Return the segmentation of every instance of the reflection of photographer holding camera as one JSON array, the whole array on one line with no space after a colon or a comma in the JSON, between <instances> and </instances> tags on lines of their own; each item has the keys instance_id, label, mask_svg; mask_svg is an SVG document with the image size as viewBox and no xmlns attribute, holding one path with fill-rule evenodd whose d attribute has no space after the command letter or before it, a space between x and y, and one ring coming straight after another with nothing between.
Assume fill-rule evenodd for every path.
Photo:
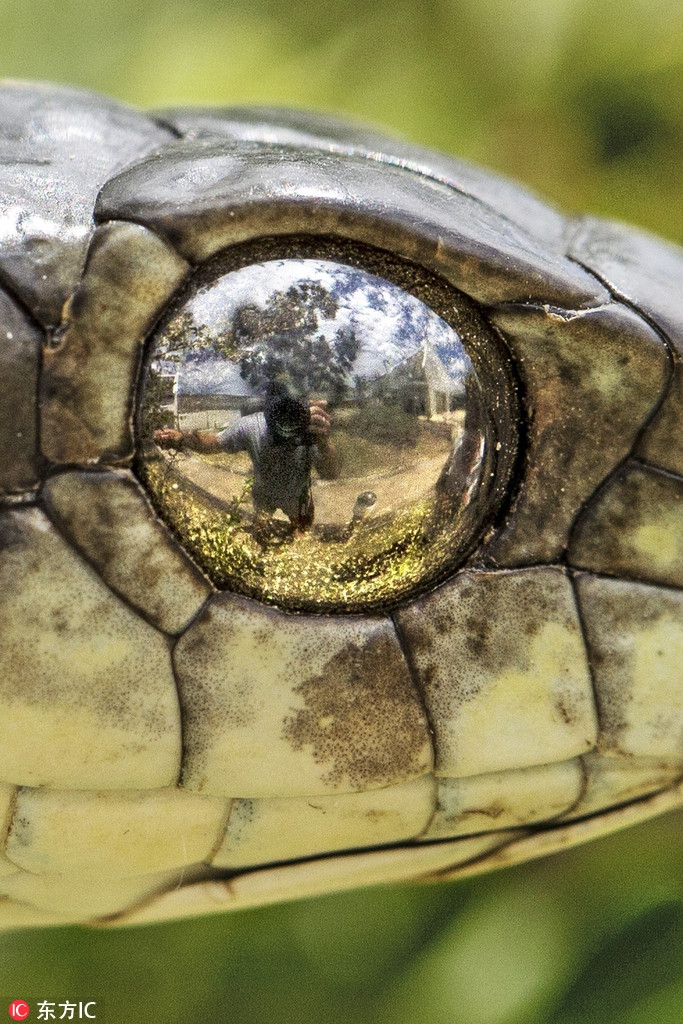
<instances>
[{"instance_id":1,"label":"reflection of photographer holding camera","mask_svg":"<svg viewBox=\"0 0 683 1024\"><path fill-rule=\"evenodd\" d=\"M330 421L325 400L315 400L308 403L293 397L287 386L276 381L267 385L264 411L242 417L230 427L220 432L163 430L155 430L154 439L159 446L206 452L249 452L254 471L252 498L257 513L273 514L279 508L288 516L295 530L302 531L309 529L313 522L314 510L311 492L311 472L314 467L322 479L335 479L338 475L337 459L329 439Z\"/></svg>"}]
</instances>

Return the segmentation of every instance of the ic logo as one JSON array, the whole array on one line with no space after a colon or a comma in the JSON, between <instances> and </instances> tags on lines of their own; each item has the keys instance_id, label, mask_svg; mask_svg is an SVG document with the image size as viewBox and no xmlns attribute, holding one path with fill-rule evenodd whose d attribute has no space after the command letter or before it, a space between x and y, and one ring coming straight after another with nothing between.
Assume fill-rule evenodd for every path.
<instances>
[{"instance_id":1,"label":"ic logo","mask_svg":"<svg viewBox=\"0 0 683 1024\"><path fill-rule=\"evenodd\" d=\"M30 1008L28 1003L20 999L12 1002L9 1007L9 1016L13 1019L22 1021L28 1018L30 1013Z\"/></svg>"}]
</instances>

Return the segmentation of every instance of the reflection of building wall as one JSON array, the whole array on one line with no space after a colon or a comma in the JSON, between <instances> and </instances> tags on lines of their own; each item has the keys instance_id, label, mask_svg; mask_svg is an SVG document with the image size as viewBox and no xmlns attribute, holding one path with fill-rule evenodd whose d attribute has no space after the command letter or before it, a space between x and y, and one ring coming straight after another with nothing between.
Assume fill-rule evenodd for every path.
<instances>
[{"instance_id":1,"label":"reflection of building wall","mask_svg":"<svg viewBox=\"0 0 683 1024\"><path fill-rule=\"evenodd\" d=\"M426 414L430 419L437 415L453 412L461 406L460 396L450 393L441 392L427 386L425 388Z\"/></svg>"},{"instance_id":2,"label":"reflection of building wall","mask_svg":"<svg viewBox=\"0 0 683 1024\"><path fill-rule=\"evenodd\" d=\"M177 406L179 415L213 409L232 410L240 410L244 402L244 397L236 396L209 394L177 394Z\"/></svg>"},{"instance_id":3,"label":"reflection of building wall","mask_svg":"<svg viewBox=\"0 0 683 1024\"><path fill-rule=\"evenodd\" d=\"M177 429L186 430L202 430L217 431L231 425L241 416L240 410L229 410L217 408L209 408L182 412L178 412L176 420Z\"/></svg>"},{"instance_id":4,"label":"reflection of building wall","mask_svg":"<svg viewBox=\"0 0 683 1024\"><path fill-rule=\"evenodd\" d=\"M393 397L407 412L430 419L452 413L463 408L462 394L442 391L432 387L425 381L408 381L403 388L396 388Z\"/></svg>"},{"instance_id":5,"label":"reflection of building wall","mask_svg":"<svg viewBox=\"0 0 683 1024\"><path fill-rule=\"evenodd\" d=\"M244 398L237 398L229 396L201 394L180 395L176 394L173 412L174 422L177 429L186 430L209 430L214 431L231 423L240 416L241 407L244 403Z\"/></svg>"},{"instance_id":6,"label":"reflection of building wall","mask_svg":"<svg viewBox=\"0 0 683 1024\"><path fill-rule=\"evenodd\" d=\"M232 422L239 416L253 411L254 404L262 406L262 399L255 398L253 388L241 377L239 366L228 360L214 356L202 357L185 355L176 369L174 389L174 419L178 428L214 430Z\"/></svg>"}]
</instances>

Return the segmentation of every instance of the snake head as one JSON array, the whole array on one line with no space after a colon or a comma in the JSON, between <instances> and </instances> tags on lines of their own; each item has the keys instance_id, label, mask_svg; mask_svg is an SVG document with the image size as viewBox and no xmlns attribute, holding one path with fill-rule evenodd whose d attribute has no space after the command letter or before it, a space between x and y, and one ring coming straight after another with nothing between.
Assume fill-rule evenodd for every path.
<instances>
[{"instance_id":1,"label":"snake head","mask_svg":"<svg viewBox=\"0 0 683 1024\"><path fill-rule=\"evenodd\" d=\"M467 874L549 852L680 803L683 756L681 493L681 252L635 231L589 218L569 220L518 186L452 159L319 116L271 110L173 111L152 117L72 89L14 86L0 93L12 160L0 165L5 232L0 238L0 476L1 710L0 813L0 921L7 925L92 920L123 923L200 913L377 881ZM177 448L156 442L178 434Z\"/></svg>"}]
</instances>

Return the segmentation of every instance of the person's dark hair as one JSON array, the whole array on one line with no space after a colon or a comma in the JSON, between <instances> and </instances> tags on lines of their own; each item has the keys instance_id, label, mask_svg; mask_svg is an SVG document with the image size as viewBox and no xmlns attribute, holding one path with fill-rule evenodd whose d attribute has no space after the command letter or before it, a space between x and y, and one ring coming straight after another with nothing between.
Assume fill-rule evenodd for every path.
<instances>
[{"instance_id":1,"label":"person's dark hair","mask_svg":"<svg viewBox=\"0 0 683 1024\"><path fill-rule=\"evenodd\" d=\"M308 435L310 423L310 411L308 403L297 397L292 393L292 389L283 381L270 381L266 388L264 413L268 430L276 440L285 440L296 439L303 443L310 443Z\"/></svg>"}]
</instances>

